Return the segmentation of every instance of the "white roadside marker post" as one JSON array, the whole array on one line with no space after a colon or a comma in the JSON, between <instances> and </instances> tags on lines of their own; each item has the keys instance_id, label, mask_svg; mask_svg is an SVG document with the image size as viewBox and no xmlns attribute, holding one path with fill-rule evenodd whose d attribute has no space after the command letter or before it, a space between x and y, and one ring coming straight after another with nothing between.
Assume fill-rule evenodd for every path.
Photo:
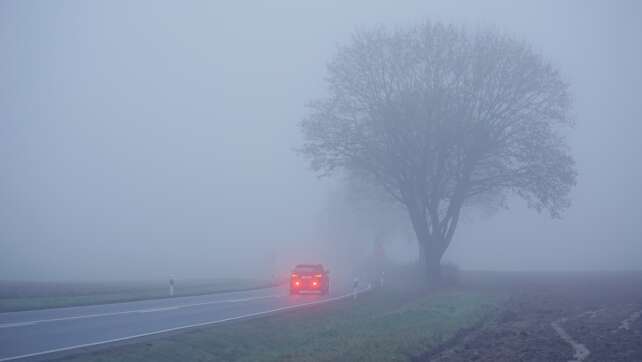
<instances>
[{"instance_id":1,"label":"white roadside marker post","mask_svg":"<svg viewBox=\"0 0 642 362\"><path fill-rule=\"evenodd\" d=\"M353 280L353 299L356 299L357 297L357 291L359 282L359 278L357 277L356 276Z\"/></svg>"}]
</instances>

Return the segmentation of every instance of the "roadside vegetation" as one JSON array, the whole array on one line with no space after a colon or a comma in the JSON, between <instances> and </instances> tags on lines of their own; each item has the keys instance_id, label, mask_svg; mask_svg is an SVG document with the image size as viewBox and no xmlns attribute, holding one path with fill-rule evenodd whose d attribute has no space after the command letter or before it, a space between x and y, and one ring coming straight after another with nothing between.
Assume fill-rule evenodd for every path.
<instances>
[{"instance_id":1,"label":"roadside vegetation","mask_svg":"<svg viewBox=\"0 0 642 362\"><path fill-rule=\"evenodd\" d=\"M169 297L169 287L168 282L106 282L102 283L92 282L20 282L0 281L0 312L16 311L74 306L122 302ZM259 288L274 285L270 282L266 281L247 279L230 278L226 279L177 280L175 287L175 296L183 296L198 295Z\"/></svg>"},{"instance_id":2,"label":"roadside vegetation","mask_svg":"<svg viewBox=\"0 0 642 362\"><path fill-rule=\"evenodd\" d=\"M152 340L139 342L73 356L65 359L71 361L138 361L143 360L166 361L190 360L215 361L403 361L422 354L449 340L461 330L475 326L495 313L499 297L485 293L449 289L428 294L396 290L376 290L358 298L325 304L252 320L193 330Z\"/></svg>"}]
</instances>

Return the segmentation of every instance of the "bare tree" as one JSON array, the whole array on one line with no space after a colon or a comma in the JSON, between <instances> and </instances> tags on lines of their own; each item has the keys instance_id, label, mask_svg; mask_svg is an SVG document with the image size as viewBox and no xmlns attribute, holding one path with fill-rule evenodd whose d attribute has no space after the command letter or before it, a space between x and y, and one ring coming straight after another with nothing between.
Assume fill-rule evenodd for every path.
<instances>
[{"instance_id":1,"label":"bare tree","mask_svg":"<svg viewBox=\"0 0 642 362\"><path fill-rule=\"evenodd\" d=\"M426 23L419 26L391 32L381 28L356 33L350 44L340 48L328 67L329 97L311 102L309 115L300 123L306 140L301 151L310 161L313 169L323 176L341 170L379 186L406 208L418 240L428 276L438 278L441 258L452 240L462 208L473 205L475 200L503 200L511 193L519 195L538 211L545 209L555 218L571 204L568 196L576 177L573 161L561 133L562 128L572 125L569 119L570 99L567 85L556 70L526 44L492 30L474 32L438 23Z\"/></svg>"}]
</instances>

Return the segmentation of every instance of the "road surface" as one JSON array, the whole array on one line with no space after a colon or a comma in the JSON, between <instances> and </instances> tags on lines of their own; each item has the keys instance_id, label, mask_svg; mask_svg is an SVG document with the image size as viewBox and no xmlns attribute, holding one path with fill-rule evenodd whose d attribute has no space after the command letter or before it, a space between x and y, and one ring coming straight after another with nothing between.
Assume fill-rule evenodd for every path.
<instances>
[{"instance_id":1,"label":"road surface","mask_svg":"<svg viewBox=\"0 0 642 362\"><path fill-rule=\"evenodd\" d=\"M350 296L352 292L349 286L334 286L329 296L309 295L300 295L290 296L286 286L255 290L186 297L180 297L111 304L50 309L16 312L0 313L0 362L46 356L79 348L106 344L194 327L214 324L273 313L336 300Z\"/></svg>"}]
</instances>

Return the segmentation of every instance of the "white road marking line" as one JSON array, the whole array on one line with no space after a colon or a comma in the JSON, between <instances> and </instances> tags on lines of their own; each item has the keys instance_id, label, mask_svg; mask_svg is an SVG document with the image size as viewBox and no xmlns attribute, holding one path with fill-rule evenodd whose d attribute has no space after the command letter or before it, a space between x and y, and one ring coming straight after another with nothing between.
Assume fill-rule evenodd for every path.
<instances>
[{"instance_id":1,"label":"white road marking line","mask_svg":"<svg viewBox=\"0 0 642 362\"><path fill-rule=\"evenodd\" d=\"M10 323L0 324L0 328L8 328L15 327L33 325L37 323L33 322L17 322L15 323Z\"/></svg>"},{"instance_id":2,"label":"white road marking line","mask_svg":"<svg viewBox=\"0 0 642 362\"><path fill-rule=\"evenodd\" d=\"M561 327L561 323L565 322L568 319L564 317L555 321L551 322L551 326L564 341L571 345L574 350L573 360L569 360L569 362L580 362L587 358L590 352L586 346L576 341Z\"/></svg>"},{"instance_id":3,"label":"white road marking line","mask_svg":"<svg viewBox=\"0 0 642 362\"><path fill-rule=\"evenodd\" d=\"M198 295L192 295L178 296L174 298L156 298L136 300L119 302L113 303L116 304L126 305L129 304L138 304L138 303L156 300L165 300L169 299L174 300L179 300L185 298L189 298L209 295L213 296L237 294L250 292L256 289L250 289L248 290L240 290L228 291L209 293ZM55 307L50 309L59 311L77 308L91 307L97 305L75 305L77 306ZM0 312L0 317L4 314L17 313L21 313L30 312L30 310L25 310L27 311ZM258 288L260 289L267 290L279 288L279 286L271 286L273 287L262 288Z\"/></svg>"},{"instance_id":4,"label":"white road marking line","mask_svg":"<svg viewBox=\"0 0 642 362\"><path fill-rule=\"evenodd\" d=\"M141 313L149 313L165 311L174 310L182 308L181 306L177 306L173 307L167 307L155 308L139 310L138 310L134 312Z\"/></svg>"},{"instance_id":5,"label":"white road marking line","mask_svg":"<svg viewBox=\"0 0 642 362\"><path fill-rule=\"evenodd\" d=\"M274 298L283 296L287 296L284 294L276 294L272 295L233 299L209 301L207 302L193 303L173 306L154 308L140 309L116 312L100 313L81 315L66 317L45 319L11 323L0 324L0 328L10 328L26 326L44 323L82 319L103 317L129 314L158 312L192 307L213 304L232 303L243 302L261 299Z\"/></svg>"},{"instance_id":6,"label":"white road marking line","mask_svg":"<svg viewBox=\"0 0 642 362\"><path fill-rule=\"evenodd\" d=\"M638 319L642 315L642 311L638 311L631 314L631 315L621 322L619 326L615 331L623 329L626 330L630 330L630 325Z\"/></svg>"},{"instance_id":7,"label":"white road marking line","mask_svg":"<svg viewBox=\"0 0 642 362\"><path fill-rule=\"evenodd\" d=\"M282 311L300 308L302 307L330 302L348 298L353 296L353 292L351 292L340 296L299 304L277 308L271 310L247 314L239 316L227 318L219 320L206 322L183 326L171 328L145 333L113 339L95 342L71 346L15 356L0 358L0 362L9 361L38 356L59 352L67 351L75 349L95 346L123 341L142 337L160 334L179 330L210 325L218 324L231 321L256 317ZM372 287L368 287L356 293L359 294L369 291Z\"/></svg>"}]
</instances>

